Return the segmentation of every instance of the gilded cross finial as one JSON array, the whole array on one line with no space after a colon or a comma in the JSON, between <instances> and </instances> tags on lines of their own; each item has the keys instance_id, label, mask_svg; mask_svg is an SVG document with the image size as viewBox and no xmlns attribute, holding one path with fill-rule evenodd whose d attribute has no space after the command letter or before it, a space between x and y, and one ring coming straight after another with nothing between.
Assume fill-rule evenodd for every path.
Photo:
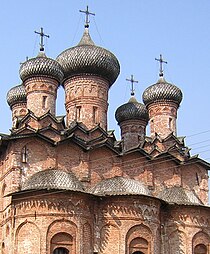
<instances>
[{"instance_id":1,"label":"gilded cross finial","mask_svg":"<svg viewBox=\"0 0 210 254\"><path fill-rule=\"evenodd\" d=\"M160 62L160 71L159 76L162 77L163 77L163 63L167 64L167 61L164 61L162 57L162 54L160 54L160 58L159 59L155 58L155 60Z\"/></svg>"},{"instance_id":2,"label":"gilded cross finial","mask_svg":"<svg viewBox=\"0 0 210 254\"><path fill-rule=\"evenodd\" d=\"M40 32L34 31L35 33L40 35L40 51L44 51L44 37L50 38L49 37L51 36L44 34L43 27L42 29L41 27Z\"/></svg>"},{"instance_id":3,"label":"gilded cross finial","mask_svg":"<svg viewBox=\"0 0 210 254\"><path fill-rule=\"evenodd\" d=\"M138 83L138 81L134 80L134 78L132 74L130 79L126 79L126 80L131 82L131 96L134 96L135 94L134 83Z\"/></svg>"},{"instance_id":4,"label":"gilded cross finial","mask_svg":"<svg viewBox=\"0 0 210 254\"><path fill-rule=\"evenodd\" d=\"M80 12L85 13L86 17L86 22L85 20L86 24L85 22L85 28L88 28L89 26L90 21L89 18L90 14L91 15L95 16L95 13L93 13L89 12L89 10L88 5L85 11L81 10L80 11Z\"/></svg>"}]
</instances>

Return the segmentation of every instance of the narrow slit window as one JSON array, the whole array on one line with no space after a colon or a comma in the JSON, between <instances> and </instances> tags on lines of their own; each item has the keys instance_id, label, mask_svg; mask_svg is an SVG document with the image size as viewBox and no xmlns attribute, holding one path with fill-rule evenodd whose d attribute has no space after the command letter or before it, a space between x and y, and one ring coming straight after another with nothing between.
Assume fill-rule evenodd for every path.
<instances>
[{"instance_id":1,"label":"narrow slit window","mask_svg":"<svg viewBox=\"0 0 210 254\"><path fill-rule=\"evenodd\" d=\"M24 146L21 153L21 159L22 163L27 163L27 148L28 147Z\"/></svg>"},{"instance_id":2,"label":"narrow slit window","mask_svg":"<svg viewBox=\"0 0 210 254\"><path fill-rule=\"evenodd\" d=\"M81 121L81 106L77 106L76 109L76 117L77 121Z\"/></svg>"},{"instance_id":3,"label":"narrow slit window","mask_svg":"<svg viewBox=\"0 0 210 254\"><path fill-rule=\"evenodd\" d=\"M169 128L172 129L172 118L169 118Z\"/></svg>"},{"instance_id":4,"label":"narrow slit window","mask_svg":"<svg viewBox=\"0 0 210 254\"><path fill-rule=\"evenodd\" d=\"M197 185L200 185L199 176L197 172L196 173L196 179Z\"/></svg>"},{"instance_id":5,"label":"narrow slit window","mask_svg":"<svg viewBox=\"0 0 210 254\"><path fill-rule=\"evenodd\" d=\"M45 109L46 109L47 96L43 96L42 99L42 108Z\"/></svg>"},{"instance_id":6,"label":"narrow slit window","mask_svg":"<svg viewBox=\"0 0 210 254\"><path fill-rule=\"evenodd\" d=\"M97 107L93 107L93 123L98 123L98 108Z\"/></svg>"}]
</instances>

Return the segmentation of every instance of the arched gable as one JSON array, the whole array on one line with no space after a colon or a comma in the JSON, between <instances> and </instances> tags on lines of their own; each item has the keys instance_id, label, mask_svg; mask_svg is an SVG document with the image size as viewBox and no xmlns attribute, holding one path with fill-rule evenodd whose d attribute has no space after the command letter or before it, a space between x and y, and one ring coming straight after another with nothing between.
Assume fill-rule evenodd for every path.
<instances>
[{"instance_id":1,"label":"arched gable","mask_svg":"<svg viewBox=\"0 0 210 254\"><path fill-rule=\"evenodd\" d=\"M132 254L136 252L139 253L149 254L151 250L152 240L152 233L150 229L146 226L143 224L139 224L141 225L132 226L134 227L130 228L126 236L126 254Z\"/></svg>"},{"instance_id":2,"label":"arched gable","mask_svg":"<svg viewBox=\"0 0 210 254\"><path fill-rule=\"evenodd\" d=\"M76 250L77 232L77 226L72 222L68 220L62 220L64 219L60 220L56 220L51 223L48 228L47 233L47 240L46 238L47 245L47 253L51 254L53 250L57 248L58 247L63 247L70 251L71 254L76 254Z\"/></svg>"},{"instance_id":3,"label":"arched gable","mask_svg":"<svg viewBox=\"0 0 210 254\"><path fill-rule=\"evenodd\" d=\"M199 232L195 234L192 240L192 244L193 252L195 254L207 254L208 248L210 241L210 236L206 233L202 231L199 231Z\"/></svg>"},{"instance_id":4,"label":"arched gable","mask_svg":"<svg viewBox=\"0 0 210 254\"><path fill-rule=\"evenodd\" d=\"M41 253L40 233L40 231L36 224L32 223L34 222L25 221L24 223L20 224L16 231L15 241L15 245L16 253L21 254L35 253L37 254Z\"/></svg>"}]
</instances>

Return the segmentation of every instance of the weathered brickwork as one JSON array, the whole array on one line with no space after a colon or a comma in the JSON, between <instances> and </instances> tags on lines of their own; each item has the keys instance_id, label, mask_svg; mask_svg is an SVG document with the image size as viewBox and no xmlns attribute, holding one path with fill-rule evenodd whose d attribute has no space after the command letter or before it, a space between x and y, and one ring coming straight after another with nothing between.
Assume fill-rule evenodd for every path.
<instances>
[{"instance_id":1,"label":"weathered brickwork","mask_svg":"<svg viewBox=\"0 0 210 254\"><path fill-rule=\"evenodd\" d=\"M28 112L26 103L18 103L14 105L13 104L11 111L12 109L12 127L15 128L16 128L18 119L20 119L24 117L27 113Z\"/></svg>"},{"instance_id":2,"label":"weathered brickwork","mask_svg":"<svg viewBox=\"0 0 210 254\"><path fill-rule=\"evenodd\" d=\"M65 96L65 101L67 116L67 127L74 121L78 122L82 122L89 130L98 124L100 124L103 129L107 130L107 126L108 94L109 85L108 81L107 81L100 77L92 75L86 75L79 75L68 79L64 82Z\"/></svg>"},{"instance_id":3,"label":"weathered brickwork","mask_svg":"<svg viewBox=\"0 0 210 254\"><path fill-rule=\"evenodd\" d=\"M200 199L207 203L207 175L202 167L188 165L180 174L182 166L177 168L177 164L172 161L167 162L164 158L153 162L148 165L148 159L137 152L120 157L105 147L94 151L86 152L79 146L71 142L56 147L36 138L30 140L26 139L11 144L7 158L1 166L2 213L2 248L7 253L31 253L35 250L41 254L47 253L52 254L53 250L62 246L74 253L90 253L96 252L101 253L133 253L140 250L144 253L174 253L178 250L182 253L192 253L192 248L202 249L203 244L207 247L210 233L209 216L209 209L200 207L165 207L160 201L153 198L125 196L117 197L96 198L84 194L62 191L58 191L58 194L41 192L31 192L21 195L19 201L19 195L12 197L2 197L12 192L18 192L23 184L34 174L45 169L54 168L74 173L89 189L104 179L123 175L143 182L150 187L156 195L166 187L186 185L189 189L193 187L199 191L199 183L188 180L188 172L198 172L205 191L201 190Z\"/></svg>"},{"instance_id":4,"label":"weathered brickwork","mask_svg":"<svg viewBox=\"0 0 210 254\"><path fill-rule=\"evenodd\" d=\"M157 133L163 138L167 137L170 133L172 133L176 136L177 131L176 129L177 109L178 105L172 102L165 102L163 103L155 103L148 106L148 110L150 119L150 132L151 136L155 136L155 133Z\"/></svg>"},{"instance_id":5,"label":"weathered brickwork","mask_svg":"<svg viewBox=\"0 0 210 254\"><path fill-rule=\"evenodd\" d=\"M114 132L107 129L108 90L120 73L119 63L112 53L95 45L90 37L86 23L85 32L79 45L60 54L56 61L49 59L41 52L37 57L22 64L20 72L24 87L12 89L7 97L12 113L13 128L8 136L0 133L0 253L5 254L157 254L210 254L210 209L208 205L208 177L209 163L197 157L191 157L183 137L177 137L176 132L177 109L182 99L181 90L165 81L162 71L159 81L145 90L143 98L145 105L138 103L134 97L121 107L116 117L121 129L121 140L116 140ZM66 120L62 117L57 117L55 108L59 79L65 91ZM148 119L151 127L151 136L145 135Z\"/></svg>"},{"instance_id":6,"label":"weathered brickwork","mask_svg":"<svg viewBox=\"0 0 210 254\"><path fill-rule=\"evenodd\" d=\"M27 108L34 113L38 117L43 115L48 111L55 115L56 106L56 102L58 83L55 79L50 78L46 77L34 77L26 80L24 83L27 99Z\"/></svg>"},{"instance_id":7,"label":"weathered brickwork","mask_svg":"<svg viewBox=\"0 0 210 254\"><path fill-rule=\"evenodd\" d=\"M124 151L126 151L132 148L136 147L144 142L145 138L146 128L147 122L139 120L130 120L128 121L124 121L121 123L120 124L121 131L121 135L123 142L123 147Z\"/></svg>"}]
</instances>

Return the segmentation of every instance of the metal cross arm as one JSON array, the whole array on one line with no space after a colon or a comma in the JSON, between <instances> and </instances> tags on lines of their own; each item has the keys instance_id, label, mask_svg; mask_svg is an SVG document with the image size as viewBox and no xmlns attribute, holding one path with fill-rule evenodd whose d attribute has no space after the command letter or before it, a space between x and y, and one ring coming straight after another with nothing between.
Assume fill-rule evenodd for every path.
<instances>
[{"instance_id":1,"label":"metal cross arm","mask_svg":"<svg viewBox=\"0 0 210 254\"><path fill-rule=\"evenodd\" d=\"M134 83L138 83L138 81L134 80L134 78L132 74L130 79L126 79L126 80L131 82L131 96L134 96L135 92L134 87Z\"/></svg>"},{"instance_id":2,"label":"metal cross arm","mask_svg":"<svg viewBox=\"0 0 210 254\"><path fill-rule=\"evenodd\" d=\"M162 55L163 54L160 54L160 58L158 59L159 58L155 58L155 60L160 62L160 71L159 76L162 77L163 75L163 63L167 64L167 61L163 60Z\"/></svg>"},{"instance_id":3,"label":"metal cross arm","mask_svg":"<svg viewBox=\"0 0 210 254\"><path fill-rule=\"evenodd\" d=\"M40 51L44 51L44 37L45 37L49 38L50 36L45 34L43 30L43 27L42 29L41 27L40 32L34 31L35 33L40 35Z\"/></svg>"},{"instance_id":4,"label":"metal cross arm","mask_svg":"<svg viewBox=\"0 0 210 254\"><path fill-rule=\"evenodd\" d=\"M95 16L95 13L93 13L89 12L89 10L88 5L85 11L81 10L79 11L86 14L86 22L85 27L88 28L89 26L90 21L89 20L89 16L91 15Z\"/></svg>"}]
</instances>

